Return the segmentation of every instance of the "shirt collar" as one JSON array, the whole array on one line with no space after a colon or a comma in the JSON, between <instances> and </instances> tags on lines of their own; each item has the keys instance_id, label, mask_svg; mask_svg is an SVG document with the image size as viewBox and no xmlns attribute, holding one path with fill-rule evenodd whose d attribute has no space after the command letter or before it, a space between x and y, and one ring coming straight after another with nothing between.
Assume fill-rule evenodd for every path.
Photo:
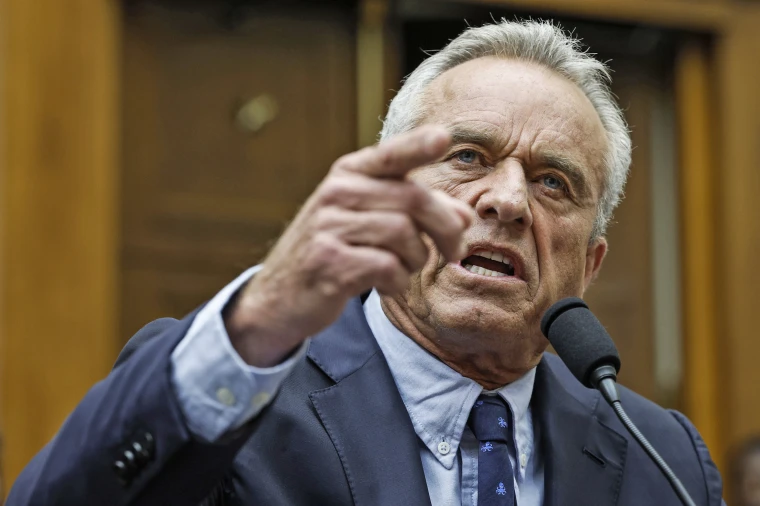
<instances>
[{"instance_id":1,"label":"shirt collar","mask_svg":"<svg viewBox=\"0 0 760 506\"><path fill-rule=\"evenodd\" d=\"M518 425L527 415L535 381L536 368L534 367L521 377L513 382L496 390L484 391L482 393L488 395L499 395L509 404L516 425Z\"/></svg>"},{"instance_id":2,"label":"shirt collar","mask_svg":"<svg viewBox=\"0 0 760 506\"><path fill-rule=\"evenodd\" d=\"M481 393L500 395L510 406L516 424L527 415L535 378L535 368L518 380L497 390L484 392L479 383L463 376L429 353L395 327L383 312L379 294L374 289L364 304L364 312L369 326L386 358L398 389L418 436L439 462L449 470L453 467L464 429L473 405Z\"/></svg>"}]
</instances>

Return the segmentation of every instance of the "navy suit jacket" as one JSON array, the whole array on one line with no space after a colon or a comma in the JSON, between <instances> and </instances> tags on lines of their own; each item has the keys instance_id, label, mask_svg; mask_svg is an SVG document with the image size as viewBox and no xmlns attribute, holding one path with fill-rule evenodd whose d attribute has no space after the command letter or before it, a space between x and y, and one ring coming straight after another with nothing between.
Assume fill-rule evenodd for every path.
<instances>
[{"instance_id":1,"label":"navy suit jacket","mask_svg":"<svg viewBox=\"0 0 760 506\"><path fill-rule=\"evenodd\" d=\"M194 315L180 321L165 319L151 323L130 340L110 376L92 388L65 423L56 437L32 460L12 488L7 506L88 505L348 505L371 506L430 505L417 438L386 361L364 318L360 298L351 301L338 321L313 339L307 354L296 366L273 401L258 417L235 433L213 444L196 441L187 429L171 386L170 355L189 327ZM619 422L599 394L580 385L557 357L546 353L538 367L531 407L540 428L545 471L545 505L605 506L680 505L669 484ZM663 409L623 387L620 393L629 415L669 463L699 506L720 506L722 492L721 479L698 432L683 415ZM137 461L130 481L121 480L113 466L135 442L141 442L143 450L151 439L150 453Z\"/></svg>"}]
</instances>

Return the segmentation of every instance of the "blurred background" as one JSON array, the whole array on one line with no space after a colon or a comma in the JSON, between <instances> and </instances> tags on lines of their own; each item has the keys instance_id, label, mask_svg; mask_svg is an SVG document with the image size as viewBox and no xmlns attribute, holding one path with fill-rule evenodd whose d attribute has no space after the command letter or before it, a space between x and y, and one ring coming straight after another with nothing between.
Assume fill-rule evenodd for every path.
<instances>
[{"instance_id":1,"label":"blurred background","mask_svg":"<svg viewBox=\"0 0 760 506\"><path fill-rule=\"evenodd\" d=\"M624 364L620 381L662 405L681 410L695 422L729 483L730 456L741 443L760 432L760 341L755 337L753 304L760 277L754 263L760 244L760 69L760 1L747 0L173 0L0 0L0 467L0 501L24 465L50 438L91 385L107 374L120 348L144 323L161 316L182 317L262 256L338 156L375 142L384 110L404 74L467 27L503 17L552 19L573 32L614 69L613 86L631 126L635 149L626 197L609 232L610 251L600 277L586 297L619 345Z\"/></svg>"}]
</instances>

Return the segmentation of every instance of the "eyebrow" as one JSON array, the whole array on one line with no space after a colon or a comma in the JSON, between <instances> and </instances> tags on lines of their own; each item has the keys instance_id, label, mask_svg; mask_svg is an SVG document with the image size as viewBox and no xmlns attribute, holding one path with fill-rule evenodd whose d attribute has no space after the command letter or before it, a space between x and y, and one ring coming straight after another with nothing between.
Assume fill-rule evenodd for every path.
<instances>
[{"instance_id":1,"label":"eyebrow","mask_svg":"<svg viewBox=\"0 0 760 506\"><path fill-rule=\"evenodd\" d=\"M495 136L488 132L456 126L450 129L450 133L452 141L452 145L463 144L467 143L479 145L488 148L494 148L497 144L497 140Z\"/></svg>"}]
</instances>

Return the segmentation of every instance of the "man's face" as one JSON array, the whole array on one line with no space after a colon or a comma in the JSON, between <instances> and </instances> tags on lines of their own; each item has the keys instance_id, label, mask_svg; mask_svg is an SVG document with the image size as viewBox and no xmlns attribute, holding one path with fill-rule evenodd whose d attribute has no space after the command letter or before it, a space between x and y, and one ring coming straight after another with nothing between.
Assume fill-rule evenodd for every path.
<instances>
[{"instance_id":1,"label":"man's face","mask_svg":"<svg viewBox=\"0 0 760 506\"><path fill-rule=\"evenodd\" d=\"M538 327L543 312L554 302L566 296L580 296L596 274L607 247L602 238L589 243L604 176L603 160L607 147L606 135L596 111L580 89L568 80L537 64L489 57L473 60L447 71L430 84L425 95L426 116L422 123L443 125L451 131L454 144L441 162L415 170L410 177L423 185L443 191L471 205L477 214L471 228L464 234L469 256L460 265L448 264L435 249L424 268L414 278L403 302L444 340L454 339L475 353L479 343L498 352L524 352L536 357L547 347Z\"/></svg>"}]
</instances>

